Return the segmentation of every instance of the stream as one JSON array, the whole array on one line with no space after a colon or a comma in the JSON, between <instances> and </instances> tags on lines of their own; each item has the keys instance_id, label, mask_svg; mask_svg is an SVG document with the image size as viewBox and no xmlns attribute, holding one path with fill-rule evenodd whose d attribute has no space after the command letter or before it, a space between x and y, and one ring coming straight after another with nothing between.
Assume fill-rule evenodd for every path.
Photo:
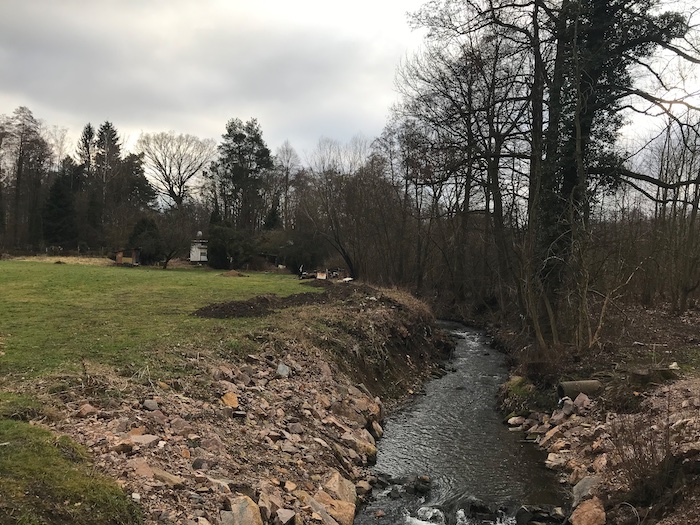
<instances>
[{"instance_id":1,"label":"stream","mask_svg":"<svg viewBox=\"0 0 700 525\"><path fill-rule=\"evenodd\" d=\"M386 420L384 437L378 442L378 454L374 474L390 483L383 489L376 487L373 500L355 517L355 525L440 523L466 525L488 523L515 524L514 513L521 505L562 504L564 499L554 474L544 467L545 454L532 444L523 442L523 433L509 431L497 409L496 398L498 386L508 379L503 356L488 346L488 341L480 332L457 325L445 325L458 338L453 360L448 363L449 373L426 384L424 394ZM425 494L409 494L404 481L418 476L430 476L430 490ZM469 517L471 510L486 507L498 513L498 517Z\"/></svg>"}]
</instances>

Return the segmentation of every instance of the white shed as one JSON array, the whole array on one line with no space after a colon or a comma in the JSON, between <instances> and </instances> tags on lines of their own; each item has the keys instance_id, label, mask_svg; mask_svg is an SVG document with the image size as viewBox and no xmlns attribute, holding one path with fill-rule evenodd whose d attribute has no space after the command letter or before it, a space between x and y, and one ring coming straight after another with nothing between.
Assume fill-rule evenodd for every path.
<instances>
[{"instance_id":1,"label":"white shed","mask_svg":"<svg viewBox=\"0 0 700 525\"><path fill-rule=\"evenodd\" d=\"M197 240L192 241L190 249L190 256L189 258L191 263L208 263L208 257L207 246L208 240L197 239Z\"/></svg>"}]
</instances>

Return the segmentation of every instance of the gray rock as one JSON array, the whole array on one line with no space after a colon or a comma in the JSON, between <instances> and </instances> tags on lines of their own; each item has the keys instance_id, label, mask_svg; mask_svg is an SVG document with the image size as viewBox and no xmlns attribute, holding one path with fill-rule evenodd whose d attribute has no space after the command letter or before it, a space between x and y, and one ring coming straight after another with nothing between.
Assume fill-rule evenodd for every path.
<instances>
[{"instance_id":1,"label":"gray rock","mask_svg":"<svg viewBox=\"0 0 700 525\"><path fill-rule=\"evenodd\" d=\"M157 402L156 401L151 399L148 399L143 402L143 408L150 411L154 411L159 410L159 406Z\"/></svg>"},{"instance_id":2,"label":"gray rock","mask_svg":"<svg viewBox=\"0 0 700 525\"><path fill-rule=\"evenodd\" d=\"M567 397L568 398L564 398L562 407L562 411L564 415L568 417L569 416L576 412L577 408L577 407L571 399Z\"/></svg>"},{"instance_id":3,"label":"gray rock","mask_svg":"<svg viewBox=\"0 0 700 525\"><path fill-rule=\"evenodd\" d=\"M580 392L574 401L574 403L579 410L584 410L589 408L591 403L590 399L584 392Z\"/></svg>"},{"instance_id":4,"label":"gray rock","mask_svg":"<svg viewBox=\"0 0 700 525\"><path fill-rule=\"evenodd\" d=\"M134 435L129 438L133 443L147 448L154 446L160 441L160 437L155 435L147 434L142 435Z\"/></svg>"},{"instance_id":5,"label":"gray rock","mask_svg":"<svg viewBox=\"0 0 700 525\"><path fill-rule=\"evenodd\" d=\"M580 503L591 496L593 491L600 483L600 478L597 476L589 476L584 478L575 485L573 489L573 499L572 508L576 508Z\"/></svg>"},{"instance_id":6,"label":"gray rock","mask_svg":"<svg viewBox=\"0 0 700 525\"><path fill-rule=\"evenodd\" d=\"M279 363L277 368L276 373L278 377L285 378L289 377L291 370L288 366L283 363Z\"/></svg>"},{"instance_id":7,"label":"gray rock","mask_svg":"<svg viewBox=\"0 0 700 525\"><path fill-rule=\"evenodd\" d=\"M297 422L293 423L291 423L287 425L287 427L288 431L292 434L303 434L304 432L304 428L302 424Z\"/></svg>"},{"instance_id":8,"label":"gray rock","mask_svg":"<svg viewBox=\"0 0 700 525\"><path fill-rule=\"evenodd\" d=\"M277 510L276 515L276 523L279 523L281 525L286 525L294 520L296 514L293 510L287 509L282 508Z\"/></svg>"}]
</instances>

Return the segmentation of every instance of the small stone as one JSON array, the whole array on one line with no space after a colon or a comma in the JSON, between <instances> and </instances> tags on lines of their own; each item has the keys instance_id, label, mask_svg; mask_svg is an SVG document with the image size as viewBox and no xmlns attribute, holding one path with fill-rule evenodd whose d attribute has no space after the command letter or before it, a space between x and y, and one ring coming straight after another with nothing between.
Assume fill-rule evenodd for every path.
<instances>
[{"instance_id":1,"label":"small stone","mask_svg":"<svg viewBox=\"0 0 700 525\"><path fill-rule=\"evenodd\" d=\"M359 495L364 495L370 493L372 490L372 486L366 480L362 480L358 482L357 482L355 486L356 492Z\"/></svg>"},{"instance_id":2,"label":"small stone","mask_svg":"<svg viewBox=\"0 0 700 525\"><path fill-rule=\"evenodd\" d=\"M525 422L525 418L521 416L515 416L517 417L512 417L507 420L507 424L510 426L516 427L521 426Z\"/></svg>"},{"instance_id":3,"label":"small stone","mask_svg":"<svg viewBox=\"0 0 700 525\"><path fill-rule=\"evenodd\" d=\"M197 458L193 461L192 466L193 470L207 470L209 467L209 463L208 465L207 461L201 458Z\"/></svg>"},{"instance_id":4,"label":"small stone","mask_svg":"<svg viewBox=\"0 0 700 525\"><path fill-rule=\"evenodd\" d=\"M297 488L297 484L293 482L289 481L287 481L286 483L285 481L284 488L285 490L290 493L294 492Z\"/></svg>"},{"instance_id":5,"label":"small stone","mask_svg":"<svg viewBox=\"0 0 700 525\"><path fill-rule=\"evenodd\" d=\"M141 435L134 435L130 436L130 439L134 444L142 446L146 448L151 447L156 445L160 439L158 436L149 434L145 434Z\"/></svg>"},{"instance_id":6,"label":"small stone","mask_svg":"<svg viewBox=\"0 0 700 525\"><path fill-rule=\"evenodd\" d=\"M279 363L279 364L276 371L277 376L281 378L286 378L290 376L291 370L288 366L283 363Z\"/></svg>"},{"instance_id":7,"label":"small stone","mask_svg":"<svg viewBox=\"0 0 700 525\"><path fill-rule=\"evenodd\" d=\"M154 411L159 410L159 406L157 402L156 401L151 399L148 399L143 402L143 408L149 411Z\"/></svg>"},{"instance_id":8,"label":"small stone","mask_svg":"<svg viewBox=\"0 0 700 525\"><path fill-rule=\"evenodd\" d=\"M574 401L574 403L579 410L584 410L590 408L591 402L589 398L584 392L579 393Z\"/></svg>"},{"instance_id":9,"label":"small stone","mask_svg":"<svg viewBox=\"0 0 700 525\"><path fill-rule=\"evenodd\" d=\"M135 492L131 494L131 499L137 503L140 503L141 499L141 495L138 493Z\"/></svg>"},{"instance_id":10,"label":"small stone","mask_svg":"<svg viewBox=\"0 0 700 525\"><path fill-rule=\"evenodd\" d=\"M383 429L381 425L376 421L372 421L371 426L371 432L375 439L381 439L383 435Z\"/></svg>"},{"instance_id":11,"label":"small stone","mask_svg":"<svg viewBox=\"0 0 700 525\"><path fill-rule=\"evenodd\" d=\"M169 486L173 488L180 488L184 487L185 483L185 479L181 477L171 474L166 471L156 467L152 467L154 478L165 483Z\"/></svg>"},{"instance_id":12,"label":"small stone","mask_svg":"<svg viewBox=\"0 0 700 525\"><path fill-rule=\"evenodd\" d=\"M294 519L296 514L293 510L287 509L282 508L277 510L276 515L278 522L282 525L286 525Z\"/></svg>"},{"instance_id":13,"label":"small stone","mask_svg":"<svg viewBox=\"0 0 700 525\"><path fill-rule=\"evenodd\" d=\"M76 414L77 417L84 418L98 413L97 409L91 405L86 403L79 408Z\"/></svg>"},{"instance_id":14,"label":"small stone","mask_svg":"<svg viewBox=\"0 0 700 525\"><path fill-rule=\"evenodd\" d=\"M129 440L125 440L119 442L112 447L112 451L119 453L130 453L133 449L134 443Z\"/></svg>"},{"instance_id":15,"label":"small stone","mask_svg":"<svg viewBox=\"0 0 700 525\"><path fill-rule=\"evenodd\" d=\"M288 431L292 434L303 434L304 432L304 428L302 424L300 423L291 423L287 425L287 427Z\"/></svg>"},{"instance_id":16,"label":"small stone","mask_svg":"<svg viewBox=\"0 0 700 525\"><path fill-rule=\"evenodd\" d=\"M135 427L128 431L128 436L132 436L143 435L146 433L146 428L145 426L141 426L139 427Z\"/></svg>"},{"instance_id":17,"label":"small stone","mask_svg":"<svg viewBox=\"0 0 700 525\"><path fill-rule=\"evenodd\" d=\"M567 417L575 413L577 409L577 407L573 401L569 398L568 397L563 399L562 412Z\"/></svg>"},{"instance_id":18,"label":"small stone","mask_svg":"<svg viewBox=\"0 0 700 525\"><path fill-rule=\"evenodd\" d=\"M144 458L134 458L127 463L133 468L136 475L142 477L149 478L153 478L154 474L153 471Z\"/></svg>"},{"instance_id":19,"label":"small stone","mask_svg":"<svg viewBox=\"0 0 700 525\"><path fill-rule=\"evenodd\" d=\"M239 403L238 396L233 392L228 392L222 396L221 400L225 406L235 409L239 408Z\"/></svg>"}]
</instances>

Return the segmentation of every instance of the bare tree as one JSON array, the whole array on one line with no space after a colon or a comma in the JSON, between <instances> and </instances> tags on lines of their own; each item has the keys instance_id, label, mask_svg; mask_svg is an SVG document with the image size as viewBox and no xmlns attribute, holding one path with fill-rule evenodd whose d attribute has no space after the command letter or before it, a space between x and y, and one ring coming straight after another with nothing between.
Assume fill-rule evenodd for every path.
<instances>
[{"instance_id":1,"label":"bare tree","mask_svg":"<svg viewBox=\"0 0 700 525\"><path fill-rule=\"evenodd\" d=\"M294 178L301 168L301 162L297 153L287 139L278 149L275 156L277 169L279 170L281 179L282 221L284 228L289 228L291 224L291 219L292 213L290 209L290 192L294 182Z\"/></svg>"},{"instance_id":2,"label":"bare tree","mask_svg":"<svg viewBox=\"0 0 700 525\"><path fill-rule=\"evenodd\" d=\"M158 191L162 196L171 201L172 206L179 209L187 199L191 197L195 180L213 159L216 153L216 143L210 139L200 139L195 136L187 134L176 134L172 131L155 133L142 133L137 142L137 148L144 156L148 174L153 180Z\"/></svg>"}]
</instances>

